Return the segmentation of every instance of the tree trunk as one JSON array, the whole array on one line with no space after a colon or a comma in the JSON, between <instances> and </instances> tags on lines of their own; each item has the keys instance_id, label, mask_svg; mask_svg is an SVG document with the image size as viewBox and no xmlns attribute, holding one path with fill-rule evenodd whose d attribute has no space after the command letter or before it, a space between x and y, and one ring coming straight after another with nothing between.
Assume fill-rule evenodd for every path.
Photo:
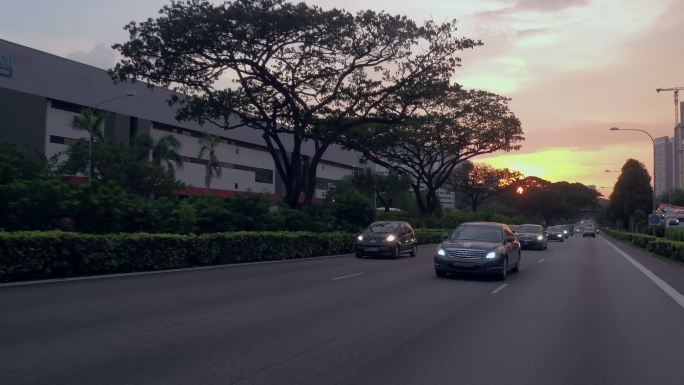
<instances>
[{"instance_id":1,"label":"tree trunk","mask_svg":"<svg viewBox=\"0 0 684 385\"><path fill-rule=\"evenodd\" d=\"M381 194L378 193L376 189L375 194L375 195L379 201L380 201L384 208L385 213L390 211L391 201L389 198L386 202L386 200L382 198Z\"/></svg>"},{"instance_id":2,"label":"tree trunk","mask_svg":"<svg viewBox=\"0 0 684 385\"><path fill-rule=\"evenodd\" d=\"M416 202L420 211L422 215L426 215L427 209L422 195L420 189L420 183L412 183L411 185L414 192L414 195L416 199Z\"/></svg>"},{"instance_id":3,"label":"tree trunk","mask_svg":"<svg viewBox=\"0 0 684 385\"><path fill-rule=\"evenodd\" d=\"M426 216L433 216L435 213L439 200L439 199L436 193L436 189L428 185L427 184L426 199Z\"/></svg>"},{"instance_id":4,"label":"tree trunk","mask_svg":"<svg viewBox=\"0 0 684 385\"><path fill-rule=\"evenodd\" d=\"M331 143L316 143L316 150L309 163L306 172L306 178L304 182L304 196L303 205L311 205L313 201L315 194L317 178L317 167L321 160L323 155Z\"/></svg>"},{"instance_id":5,"label":"tree trunk","mask_svg":"<svg viewBox=\"0 0 684 385\"><path fill-rule=\"evenodd\" d=\"M208 161L208 165L206 169L205 182L205 188L204 195L207 196L209 195L209 191L211 180L211 171L210 164Z\"/></svg>"}]
</instances>

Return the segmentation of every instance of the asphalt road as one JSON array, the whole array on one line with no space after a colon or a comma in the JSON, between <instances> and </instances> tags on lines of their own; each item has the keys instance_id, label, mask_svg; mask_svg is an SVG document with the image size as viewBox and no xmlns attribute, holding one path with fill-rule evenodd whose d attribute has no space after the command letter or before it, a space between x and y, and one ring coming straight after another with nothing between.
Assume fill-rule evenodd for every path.
<instances>
[{"instance_id":1,"label":"asphalt road","mask_svg":"<svg viewBox=\"0 0 684 385\"><path fill-rule=\"evenodd\" d=\"M621 384L684 384L684 309L602 239L575 237L564 243L550 243L548 251L524 251L522 271L502 282L476 278L439 279L433 274L432 247L422 247L418 257L387 260L346 257L25 286L0 288L0 384L317 384L410 384ZM684 279L684 270L677 266L659 267L669 270L670 279Z\"/></svg>"}]
</instances>

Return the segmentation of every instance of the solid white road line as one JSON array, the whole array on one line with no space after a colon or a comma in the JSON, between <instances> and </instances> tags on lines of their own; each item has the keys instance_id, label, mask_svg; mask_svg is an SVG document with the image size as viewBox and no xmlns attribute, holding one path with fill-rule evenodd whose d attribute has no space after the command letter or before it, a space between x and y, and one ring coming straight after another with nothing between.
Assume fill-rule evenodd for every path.
<instances>
[{"instance_id":1,"label":"solid white road line","mask_svg":"<svg viewBox=\"0 0 684 385\"><path fill-rule=\"evenodd\" d=\"M540 263L544 262L544 260L546 259L543 258L539 259L538 263L539 262Z\"/></svg>"},{"instance_id":2,"label":"solid white road line","mask_svg":"<svg viewBox=\"0 0 684 385\"><path fill-rule=\"evenodd\" d=\"M491 292L491 294L496 294L502 290L507 286L509 285L507 284L503 283L505 284L503 284Z\"/></svg>"},{"instance_id":3,"label":"solid white road line","mask_svg":"<svg viewBox=\"0 0 684 385\"><path fill-rule=\"evenodd\" d=\"M338 280L344 279L351 278L359 276L366 274L366 273L361 272L363 273L359 273L353 274L337 277L332 278L333 281Z\"/></svg>"},{"instance_id":4,"label":"solid white road line","mask_svg":"<svg viewBox=\"0 0 684 385\"><path fill-rule=\"evenodd\" d=\"M647 277L676 302L684 309L684 296L675 289L668 284L657 276L626 253L621 250L616 246L610 242L606 239L602 237L603 240L617 252L633 265Z\"/></svg>"}]
</instances>

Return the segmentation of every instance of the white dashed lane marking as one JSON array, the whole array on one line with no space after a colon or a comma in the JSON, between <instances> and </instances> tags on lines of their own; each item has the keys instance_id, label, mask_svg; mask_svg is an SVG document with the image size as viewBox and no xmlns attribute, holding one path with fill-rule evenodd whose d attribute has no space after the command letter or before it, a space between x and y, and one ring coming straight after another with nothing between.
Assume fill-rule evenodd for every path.
<instances>
[{"instance_id":1,"label":"white dashed lane marking","mask_svg":"<svg viewBox=\"0 0 684 385\"><path fill-rule=\"evenodd\" d=\"M507 284L503 284L491 292L491 294L496 294L502 290L507 286L509 285Z\"/></svg>"},{"instance_id":2,"label":"white dashed lane marking","mask_svg":"<svg viewBox=\"0 0 684 385\"><path fill-rule=\"evenodd\" d=\"M338 280L339 280L356 277L359 276L366 274L362 272L363 273L359 273L353 274L337 277L332 278L333 281Z\"/></svg>"}]
</instances>

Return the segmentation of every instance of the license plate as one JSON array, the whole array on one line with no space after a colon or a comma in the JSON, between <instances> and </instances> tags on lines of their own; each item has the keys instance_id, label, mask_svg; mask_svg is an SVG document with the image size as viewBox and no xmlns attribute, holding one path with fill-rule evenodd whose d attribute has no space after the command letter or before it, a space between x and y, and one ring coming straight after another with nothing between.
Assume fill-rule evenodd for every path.
<instances>
[{"instance_id":1,"label":"license plate","mask_svg":"<svg viewBox=\"0 0 684 385\"><path fill-rule=\"evenodd\" d=\"M378 248L376 247L367 247L366 246L365 251L370 252L374 252L378 251Z\"/></svg>"},{"instance_id":2,"label":"license plate","mask_svg":"<svg viewBox=\"0 0 684 385\"><path fill-rule=\"evenodd\" d=\"M453 262L452 265L454 267L471 268L475 266L474 263L464 262Z\"/></svg>"}]
</instances>

